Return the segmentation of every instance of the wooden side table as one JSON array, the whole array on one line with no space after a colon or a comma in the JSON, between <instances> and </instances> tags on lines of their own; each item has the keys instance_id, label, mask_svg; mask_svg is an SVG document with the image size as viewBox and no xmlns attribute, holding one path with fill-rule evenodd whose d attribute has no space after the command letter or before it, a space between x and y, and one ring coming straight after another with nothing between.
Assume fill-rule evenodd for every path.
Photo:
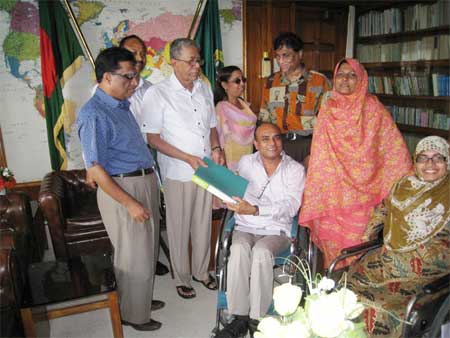
<instances>
[{"instance_id":1,"label":"wooden side table","mask_svg":"<svg viewBox=\"0 0 450 338\"><path fill-rule=\"evenodd\" d=\"M98 256L83 256L70 258L66 261L59 260L50 262L44 262L30 265L28 272L28 289L21 308L21 315L26 337L36 337L35 322L48 320L96 310L105 308L109 308L114 338L123 338L123 334L118 297L111 259L105 255ZM97 295L104 295L105 299L59 308L58 303L73 300L78 300ZM55 305L55 309L46 309L46 305Z\"/></svg>"}]
</instances>

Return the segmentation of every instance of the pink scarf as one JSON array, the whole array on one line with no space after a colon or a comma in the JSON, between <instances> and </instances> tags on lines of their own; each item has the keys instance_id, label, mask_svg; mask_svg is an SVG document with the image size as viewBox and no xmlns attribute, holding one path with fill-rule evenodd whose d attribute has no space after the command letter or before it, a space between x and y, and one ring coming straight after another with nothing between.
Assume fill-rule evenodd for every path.
<instances>
[{"instance_id":1,"label":"pink scarf","mask_svg":"<svg viewBox=\"0 0 450 338\"><path fill-rule=\"evenodd\" d=\"M347 58L338 63L334 72L334 78L342 62L348 62L359 78L354 92L349 95L342 95L335 90L331 90L331 96L321 108L314 131L309 165L299 223L309 227L313 224L313 220L318 220L322 217L333 216L345 216L377 205L386 197L393 183L405 175L412 173L412 161L404 140L390 114L375 96L368 94L368 74L358 60Z\"/></svg>"}]
</instances>

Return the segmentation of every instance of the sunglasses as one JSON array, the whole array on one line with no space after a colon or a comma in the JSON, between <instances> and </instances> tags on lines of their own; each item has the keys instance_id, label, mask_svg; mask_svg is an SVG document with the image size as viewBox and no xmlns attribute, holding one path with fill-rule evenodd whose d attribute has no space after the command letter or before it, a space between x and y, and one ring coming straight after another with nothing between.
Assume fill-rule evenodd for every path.
<instances>
[{"instance_id":1,"label":"sunglasses","mask_svg":"<svg viewBox=\"0 0 450 338\"><path fill-rule=\"evenodd\" d=\"M247 80L244 76L241 80L241 78L237 78L233 80L229 81L232 83L236 83L234 84L240 85L241 83L241 82L245 84L247 81Z\"/></svg>"}]
</instances>

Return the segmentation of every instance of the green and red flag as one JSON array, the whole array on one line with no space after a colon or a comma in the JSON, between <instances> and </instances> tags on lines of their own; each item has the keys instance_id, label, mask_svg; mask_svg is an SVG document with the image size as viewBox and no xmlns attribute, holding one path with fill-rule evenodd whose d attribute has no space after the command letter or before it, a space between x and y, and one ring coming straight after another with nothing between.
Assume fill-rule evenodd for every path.
<instances>
[{"instance_id":1,"label":"green and red flag","mask_svg":"<svg viewBox=\"0 0 450 338\"><path fill-rule=\"evenodd\" d=\"M67 159L64 134L64 119L67 112L67 107L64 103L63 91L64 83L68 81L81 66L84 56L83 50L72 28L67 14L60 1L39 0L40 32L40 42L41 68L44 98L49 149L50 153L51 165L54 170L64 170L67 166Z\"/></svg>"},{"instance_id":2,"label":"green and red flag","mask_svg":"<svg viewBox=\"0 0 450 338\"><path fill-rule=\"evenodd\" d=\"M218 0L207 0L195 37L195 41L200 48L200 54L205 63L203 67L203 71L213 88L215 84L216 76L218 70L223 67L224 63L221 34L219 13Z\"/></svg>"}]
</instances>

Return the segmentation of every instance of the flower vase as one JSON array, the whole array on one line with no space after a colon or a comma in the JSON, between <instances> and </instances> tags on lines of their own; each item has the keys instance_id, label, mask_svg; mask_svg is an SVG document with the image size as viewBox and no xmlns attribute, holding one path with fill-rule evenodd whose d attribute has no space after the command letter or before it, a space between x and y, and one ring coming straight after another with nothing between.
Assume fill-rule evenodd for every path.
<instances>
[{"instance_id":1,"label":"flower vase","mask_svg":"<svg viewBox=\"0 0 450 338\"><path fill-rule=\"evenodd\" d=\"M0 190L0 195L6 195L6 188L4 188Z\"/></svg>"}]
</instances>

